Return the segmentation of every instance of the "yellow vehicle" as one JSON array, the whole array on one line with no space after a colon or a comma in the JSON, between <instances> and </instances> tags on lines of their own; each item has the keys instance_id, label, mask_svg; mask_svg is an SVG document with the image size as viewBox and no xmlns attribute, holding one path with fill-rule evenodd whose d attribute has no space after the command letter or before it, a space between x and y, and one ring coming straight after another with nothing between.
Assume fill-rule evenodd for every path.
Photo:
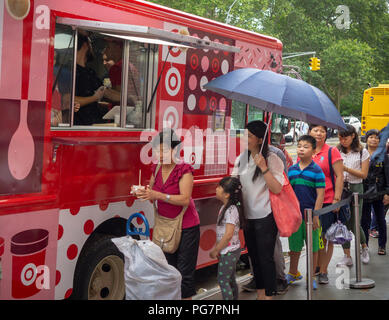
<instances>
[{"instance_id":1,"label":"yellow vehicle","mask_svg":"<svg viewBox=\"0 0 389 320\"><path fill-rule=\"evenodd\" d=\"M380 130L386 126L389 121L389 84L381 84L377 87L367 88L364 92L362 110L362 128L361 133L363 137L369 129L376 129Z\"/></svg>"}]
</instances>

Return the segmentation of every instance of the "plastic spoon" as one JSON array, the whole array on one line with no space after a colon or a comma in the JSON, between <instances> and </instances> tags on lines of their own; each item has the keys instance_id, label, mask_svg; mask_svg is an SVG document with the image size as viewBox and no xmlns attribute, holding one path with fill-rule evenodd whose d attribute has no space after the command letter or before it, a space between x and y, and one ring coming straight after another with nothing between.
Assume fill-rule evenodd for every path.
<instances>
[{"instance_id":1,"label":"plastic spoon","mask_svg":"<svg viewBox=\"0 0 389 320\"><path fill-rule=\"evenodd\" d=\"M19 125L17 129L12 137L9 145L8 154L8 164L10 172L13 177L18 180L22 180L27 177L30 172L32 168L35 156L35 147L33 138L28 126L27 122L28 100L21 100L20 116L20 120Z\"/></svg>"}]
</instances>

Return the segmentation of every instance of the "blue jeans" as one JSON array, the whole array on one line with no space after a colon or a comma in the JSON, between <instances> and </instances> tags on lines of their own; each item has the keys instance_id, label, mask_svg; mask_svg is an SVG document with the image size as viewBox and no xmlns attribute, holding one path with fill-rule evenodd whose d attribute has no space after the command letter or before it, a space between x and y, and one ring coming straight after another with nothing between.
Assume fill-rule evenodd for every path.
<instances>
[{"instance_id":1,"label":"blue jeans","mask_svg":"<svg viewBox=\"0 0 389 320\"><path fill-rule=\"evenodd\" d=\"M370 230L377 230L378 226L374 210L374 208L372 208L371 212L371 216L372 218L371 223Z\"/></svg>"},{"instance_id":2,"label":"blue jeans","mask_svg":"<svg viewBox=\"0 0 389 320\"><path fill-rule=\"evenodd\" d=\"M385 213L384 206L382 200L378 200L371 202L364 202L363 205L361 225L366 237L366 242L368 246L369 235L369 231L371 223L371 213L373 207L378 226L379 237L378 240L378 244L380 248L386 248L387 236L387 229L385 217Z\"/></svg>"}]
</instances>

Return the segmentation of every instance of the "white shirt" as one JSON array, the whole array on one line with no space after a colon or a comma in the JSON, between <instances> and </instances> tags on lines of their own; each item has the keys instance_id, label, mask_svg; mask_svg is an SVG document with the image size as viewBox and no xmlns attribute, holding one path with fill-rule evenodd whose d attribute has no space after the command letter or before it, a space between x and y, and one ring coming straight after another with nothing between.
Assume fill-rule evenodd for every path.
<instances>
[{"instance_id":1,"label":"white shirt","mask_svg":"<svg viewBox=\"0 0 389 320\"><path fill-rule=\"evenodd\" d=\"M243 170L245 165L243 159L241 162L241 171L239 176L242 186L244 209L245 217L248 219L262 219L269 215L272 211L269 196L269 189L262 174L259 174L256 180L252 181L252 180L256 167L256 165L251 154L247 166L247 170ZM267 165L271 173L277 181L283 185L284 183L284 177L283 173L284 169L284 165L281 159L275 154L270 151L267 160ZM237 169L241 156L248 153L243 153L236 159L235 166L232 175L238 175L238 171Z\"/></svg>"},{"instance_id":2,"label":"white shirt","mask_svg":"<svg viewBox=\"0 0 389 320\"><path fill-rule=\"evenodd\" d=\"M354 152L354 151L347 153L347 154L340 151L340 153L343 159L343 164L347 167L356 170L360 171L362 169L361 167L361 163L370 158L370 155L368 151L364 148L362 151L362 157L360 153L361 152ZM354 184L360 183L364 182L362 178L359 178L345 171L344 172L344 181L347 182Z\"/></svg>"},{"instance_id":3,"label":"white shirt","mask_svg":"<svg viewBox=\"0 0 389 320\"><path fill-rule=\"evenodd\" d=\"M240 223L239 220L239 213L237 208L235 205L231 205L226 211L220 225L218 223L216 226L217 242L219 242L223 237L225 233L226 224L231 224L235 225L233 236L229 243L227 247L223 248L220 252L221 254L225 254L229 252L235 251L241 247L239 236ZM219 216L220 215L224 207L223 205L219 212Z\"/></svg>"}]
</instances>

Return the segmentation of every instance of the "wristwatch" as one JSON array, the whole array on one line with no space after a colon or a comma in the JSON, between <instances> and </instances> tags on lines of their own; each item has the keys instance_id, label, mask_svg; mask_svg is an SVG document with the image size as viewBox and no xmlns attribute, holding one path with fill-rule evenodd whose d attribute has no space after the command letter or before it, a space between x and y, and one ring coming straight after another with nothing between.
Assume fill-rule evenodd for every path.
<instances>
[{"instance_id":1,"label":"wristwatch","mask_svg":"<svg viewBox=\"0 0 389 320\"><path fill-rule=\"evenodd\" d=\"M171 197L169 194L166 194L166 201L169 201Z\"/></svg>"}]
</instances>

